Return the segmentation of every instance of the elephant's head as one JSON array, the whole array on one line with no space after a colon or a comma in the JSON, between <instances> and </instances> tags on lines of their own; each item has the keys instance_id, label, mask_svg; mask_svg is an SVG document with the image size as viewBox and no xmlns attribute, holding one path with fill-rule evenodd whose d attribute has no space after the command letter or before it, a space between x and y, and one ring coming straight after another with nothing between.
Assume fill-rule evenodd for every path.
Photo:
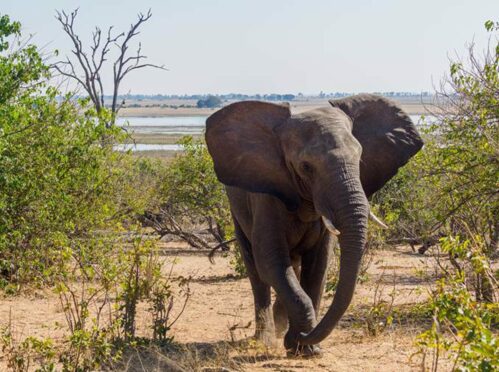
<instances>
[{"instance_id":1,"label":"elephant's head","mask_svg":"<svg viewBox=\"0 0 499 372\"><path fill-rule=\"evenodd\" d=\"M354 291L359 266L366 240L367 224L369 209L367 198L379 189L421 148L423 143L409 117L396 105L381 97L364 94L343 99L330 101L331 106L291 116L289 106L251 101L235 103L225 107L207 119L206 140L209 152L213 158L216 173L221 183L242 188L251 192L268 193L280 199L290 211L294 211L302 204L312 204L317 215L323 216L327 227L332 230L338 229L341 252L339 281L333 303L320 323L307 335L302 335L299 341L303 344L317 344L330 333L349 305Z\"/></svg>"}]
</instances>

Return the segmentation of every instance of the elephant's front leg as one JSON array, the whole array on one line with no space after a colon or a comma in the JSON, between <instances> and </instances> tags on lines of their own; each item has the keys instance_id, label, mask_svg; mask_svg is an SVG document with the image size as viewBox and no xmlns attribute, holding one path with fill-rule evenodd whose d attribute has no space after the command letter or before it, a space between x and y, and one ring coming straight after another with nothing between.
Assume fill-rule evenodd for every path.
<instances>
[{"instance_id":1,"label":"elephant's front leg","mask_svg":"<svg viewBox=\"0 0 499 372\"><path fill-rule=\"evenodd\" d=\"M319 315L320 305L326 281L332 240L331 234L324 232L316 246L312 249L306 252L302 257L302 261L300 282L302 287L311 299L317 316Z\"/></svg>"},{"instance_id":2,"label":"elephant's front leg","mask_svg":"<svg viewBox=\"0 0 499 372\"><path fill-rule=\"evenodd\" d=\"M253 251L257 270L259 275L266 283L271 285L276 292L277 296L284 306L288 315L289 321L289 328L284 339L284 345L289 354L309 356L317 354L317 349L313 346L299 346L296 340L298 335L303 332L307 334L316 324L316 319L314 307L312 301L302 288L291 264L285 245L281 245L274 240L275 244L267 245L270 241L258 241L253 244Z\"/></svg>"},{"instance_id":3,"label":"elephant's front leg","mask_svg":"<svg viewBox=\"0 0 499 372\"><path fill-rule=\"evenodd\" d=\"M325 233L314 248L304 253L302 258L300 282L303 289L311 299L314 307L316 316L319 317L320 305L327 277L327 271L329 260L331 237L329 233ZM319 345L314 345L314 354L321 354L321 349Z\"/></svg>"},{"instance_id":4,"label":"elephant's front leg","mask_svg":"<svg viewBox=\"0 0 499 372\"><path fill-rule=\"evenodd\" d=\"M266 345L270 347L275 346L275 329L272 315L270 286L261 280L258 274L252 254L250 243L238 225L237 221L234 221L235 227L235 231L247 272L251 285L254 299L255 321L255 338L261 341Z\"/></svg>"},{"instance_id":5,"label":"elephant's front leg","mask_svg":"<svg viewBox=\"0 0 499 372\"><path fill-rule=\"evenodd\" d=\"M272 311L270 286L262 281L260 278L254 275L248 274L251 283L254 300L255 320L255 338L261 341L266 345L270 347L275 346L275 330Z\"/></svg>"},{"instance_id":6,"label":"elephant's front leg","mask_svg":"<svg viewBox=\"0 0 499 372\"><path fill-rule=\"evenodd\" d=\"M287 311L282 300L281 301L277 295L275 301L273 305L273 315L276 332L276 336L280 338L284 336L288 329L289 324ZM292 265L294 269L296 275L298 279L300 278L301 264L301 260L297 257L292 261Z\"/></svg>"}]
</instances>

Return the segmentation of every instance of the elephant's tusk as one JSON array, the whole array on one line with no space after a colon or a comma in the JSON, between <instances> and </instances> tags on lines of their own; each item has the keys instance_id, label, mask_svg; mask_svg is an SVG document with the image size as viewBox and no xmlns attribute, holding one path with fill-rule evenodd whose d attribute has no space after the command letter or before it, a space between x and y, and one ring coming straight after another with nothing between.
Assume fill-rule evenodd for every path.
<instances>
[{"instance_id":1,"label":"elephant's tusk","mask_svg":"<svg viewBox=\"0 0 499 372\"><path fill-rule=\"evenodd\" d=\"M340 231L336 228L330 220L323 216L322 215L322 219L325 226L332 234L337 236L340 235Z\"/></svg>"},{"instance_id":2,"label":"elephant's tusk","mask_svg":"<svg viewBox=\"0 0 499 372\"><path fill-rule=\"evenodd\" d=\"M382 228L384 229L388 229L388 226L380 219L370 211L369 214L370 219L377 224Z\"/></svg>"}]
</instances>

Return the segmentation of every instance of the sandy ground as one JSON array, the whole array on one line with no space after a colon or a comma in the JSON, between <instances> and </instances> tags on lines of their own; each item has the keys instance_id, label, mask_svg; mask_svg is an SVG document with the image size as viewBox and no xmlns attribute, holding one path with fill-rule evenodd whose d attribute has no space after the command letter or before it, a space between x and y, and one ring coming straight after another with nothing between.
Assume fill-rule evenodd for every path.
<instances>
[{"instance_id":1,"label":"sandy ground","mask_svg":"<svg viewBox=\"0 0 499 372\"><path fill-rule=\"evenodd\" d=\"M406 305L421 302L426 298L428 285L432 280L426 269L426 258L411 252L407 247L377 252L368 272L368 280L358 286L354 301L338 327L322 344L324 356L318 359L287 359L280 339L275 349L268 350L254 343L240 347L238 341L245 340L253 334L253 300L248 280L236 278L230 264L230 257L217 256L214 264L210 264L204 252L191 249L180 243L164 243L164 271L170 270L172 261L177 263L173 266L173 277L192 277L190 286L192 293L184 313L174 325L171 333L182 347L187 347L190 351L182 351L181 360L192 360L188 370L222 371L219 365L225 365L230 370L273 371L410 371L421 370L421 356L412 356L417 350L414 344L415 336L428 326L427 322L411 316L396 317L393 325L377 336L370 336L367 331L365 317L374 300L376 292L389 302L391 292L395 293L394 309L404 309ZM20 339L29 335L59 339L64 335L65 323L64 315L56 297L49 289L36 295L3 298L0 302L0 326L10 325L16 338ZM125 370L161 370L162 350L152 356L150 351L145 355L133 354ZM138 320L138 334L150 335L150 319L143 310ZM323 304L323 311L331 303L331 298L327 296ZM6 367L0 357L0 371ZM177 312L181 305L176 303ZM178 355L170 354L176 360ZM208 369L216 365L218 369Z\"/></svg>"}]
</instances>

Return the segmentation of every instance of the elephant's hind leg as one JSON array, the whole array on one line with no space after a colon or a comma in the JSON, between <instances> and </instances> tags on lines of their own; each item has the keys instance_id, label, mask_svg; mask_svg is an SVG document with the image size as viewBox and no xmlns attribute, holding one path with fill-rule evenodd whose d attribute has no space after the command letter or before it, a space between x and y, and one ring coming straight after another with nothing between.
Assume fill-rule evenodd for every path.
<instances>
[{"instance_id":1,"label":"elephant's hind leg","mask_svg":"<svg viewBox=\"0 0 499 372\"><path fill-rule=\"evenodd\" d=\"M272 315L270 286L262 281L258 274L251 251L251 244L240 228L236 220L234 218L235 231L247 272L251 285L254 299L255 319L255 338L262 341L268 346L275 346L275 332L274 321Z\"/></svg>"}]
</instances>

